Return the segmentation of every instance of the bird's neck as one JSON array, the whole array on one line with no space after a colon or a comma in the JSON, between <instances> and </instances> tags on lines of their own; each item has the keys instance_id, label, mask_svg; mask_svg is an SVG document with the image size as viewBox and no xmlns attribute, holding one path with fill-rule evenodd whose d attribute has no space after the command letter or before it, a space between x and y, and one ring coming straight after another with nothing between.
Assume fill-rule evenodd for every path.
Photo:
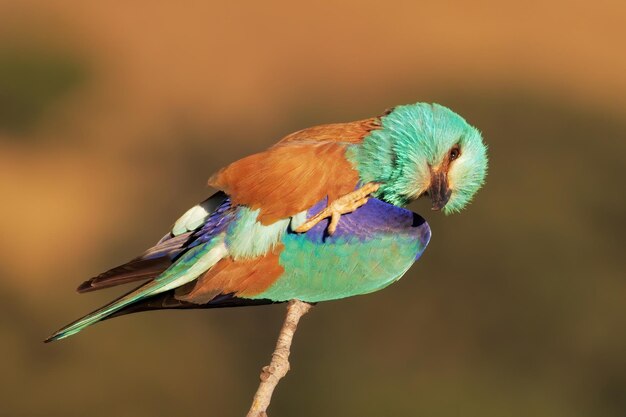
<instances>
[{"instance_id":1,"label":"bird's neck","mask_svg":"<svg viewBox=\"0 0 626 417\"><path fill-rule=\"evenodd\" d=\"M346 154L348 159L352 164L354 168L358 171L361 184L375 182L381 184L380 188L372 195L375 197L391 204L402 207L408 204L411 200L407 196L403 186L403 180L401 176L402 170L397 169L396 162L396 157L390 144L365 138L361 144L353 145L349 147Z\"/></svg>"}]
</instances>

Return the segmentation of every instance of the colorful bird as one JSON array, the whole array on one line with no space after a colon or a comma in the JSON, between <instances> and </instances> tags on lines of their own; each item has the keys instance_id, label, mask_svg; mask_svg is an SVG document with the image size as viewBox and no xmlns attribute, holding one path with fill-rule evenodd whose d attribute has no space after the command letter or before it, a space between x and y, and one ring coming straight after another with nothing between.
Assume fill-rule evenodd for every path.
<instances>
[{"instance_id":1,"label":"colorful bird","mask_svg":"<svg viewBox=\"0 0 626 417\"><path fill-rule=\"evenodd\" d=\"M430 228L423 218L403 208L409 202L425 195L431 197L433 209L453 213L465 207L483 184L487 169L486 148L479 132L453 111L438 104L417 103L393 108L380 116L354 122L317 126L290 134L269 149L234 162L211 177L209 184L220 191L185 213L156 245L131 261L84 282L77 290L82 293L135 281L144 282L138 288L61 329L45 341L52 341L68 337L101 320L139 311L170 308L208 308L266 304L296 299L312 303L374 292L398 280L420 256L430 241Z\"/></svg>"}]
</instances>

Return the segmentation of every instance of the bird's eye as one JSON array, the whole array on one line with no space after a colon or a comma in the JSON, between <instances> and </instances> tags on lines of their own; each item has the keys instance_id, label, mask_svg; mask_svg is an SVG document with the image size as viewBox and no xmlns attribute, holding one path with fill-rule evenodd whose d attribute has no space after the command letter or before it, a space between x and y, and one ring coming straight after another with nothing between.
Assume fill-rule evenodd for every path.
<instances>
[{"instance_id":1,"label":"bird's eye","mask_svg":"<svg viewBox=\"0 0 626 417\"><path fill-rule=\"evenodd\" d=\"M450 151L449 155L450 161L454 161L456 159L460 156L460 149L458 146L454 146Z\"/></svg>"}]
</instances>

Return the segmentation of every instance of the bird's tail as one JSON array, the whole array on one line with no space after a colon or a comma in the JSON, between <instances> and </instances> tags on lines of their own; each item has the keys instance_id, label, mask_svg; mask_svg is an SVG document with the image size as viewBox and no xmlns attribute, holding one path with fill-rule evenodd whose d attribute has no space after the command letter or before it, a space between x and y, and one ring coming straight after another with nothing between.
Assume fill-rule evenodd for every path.
<instances>
[{"instance_id":1,"label":"bird's tail","mask_svg":"<svg viewBox=\"0 0 626 417\"><path fill-rule=\"evenodd\" d=\"M226 255L227 250L222 237L195 247L190 250L171 267L155 279L145 284L108 304L61 329L44 341L49 342L68 337L99 321L104 319L134 303L160 293L179 287L192 281L205 272Z\"/></svg>"},{"instance_id":2,"label":"bird's tail","mask_svg":"<svg viewBox=\"0 0 626 417\"><path fill-rule=\"evenodd\" d=\"M157 294L153 292L148 296L139 297L135 300L122 303L121 298L69 324L56 332L45 341L46 343L62 339L70 336L97 322L123 315L145 311L164 309L183 309L216 308L248 306L252 306L270 304L278 302L267 299L251 299L239 298L231 294L220 294L206 304L197 304L177 299L173 289Z\"/></svg>"},{"instance_id":3,"label":"bird's tail","mask_svg":"<svg viewBox=\"0 0 626 417\"><path fill-rule=\"evenodd\" d=\"M154 281L146 284L102 307L73 322L62 328L49 337L44 342L46 343L58 340L63 339L79 332L85 328L102 320L135 302L145 298L150 295L155 293Z\"/></svg>"}]
</instances>

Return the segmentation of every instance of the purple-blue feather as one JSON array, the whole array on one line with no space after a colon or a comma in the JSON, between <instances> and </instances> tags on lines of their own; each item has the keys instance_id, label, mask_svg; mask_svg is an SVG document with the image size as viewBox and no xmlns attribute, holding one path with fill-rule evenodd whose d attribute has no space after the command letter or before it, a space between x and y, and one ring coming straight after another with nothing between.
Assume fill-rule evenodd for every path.
<instances>
[{"instance_id":1,"label":"purple-blue feather","mask_svg":"<svg viewBox=\"0 0 626 417\"><path fill-rule=\"evenodd\" d=\"M431 233L430 228L424 219L415 213L400 207L392 205L371 197L366 204L353 212L342 215L335 232L332 236L328 236L327 229L330 219L325 219L313 227L306 235L307 239L317 243L331 242L341 239L348 240L356 238L363 242L385 234L406 236L419 240L424 248L430 239ZM324 199L311 208L307 213L307 217L312 217L327 206L327 199Z\"/></svg>"}]
</instances>

